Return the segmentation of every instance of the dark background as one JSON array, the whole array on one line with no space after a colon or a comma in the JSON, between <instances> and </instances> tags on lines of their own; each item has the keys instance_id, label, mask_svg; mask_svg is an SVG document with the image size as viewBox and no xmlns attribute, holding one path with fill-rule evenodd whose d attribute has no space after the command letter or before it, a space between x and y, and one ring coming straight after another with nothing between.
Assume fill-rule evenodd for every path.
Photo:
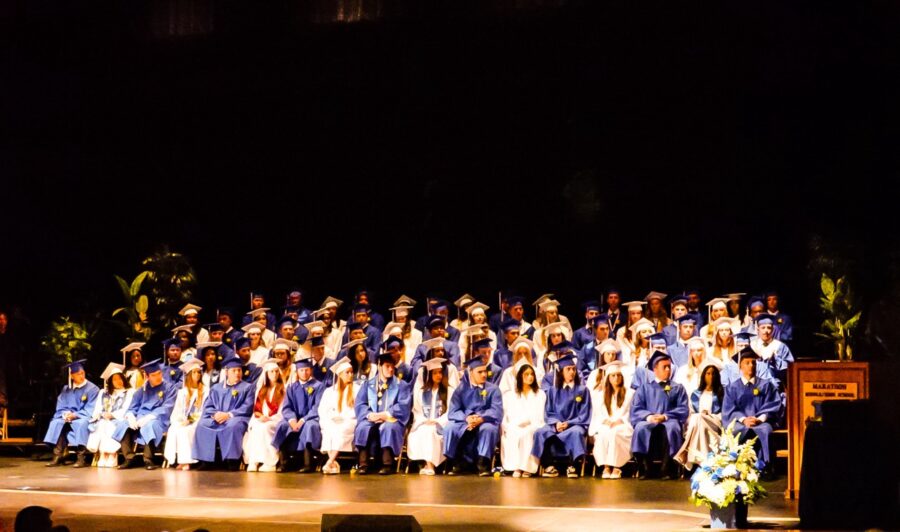
<instances>
[{"instance_id":1,"label":"dark background","mask_svg":"<svg viewBox=\"0 0 900 532\"><path fill-rule=\"evenodd\" d=\"M818 328L817 287L820 259L838 255L836 274L850 273L865 305L892 304L896 284L896 194L891 191L897 172L898 4L890 2L823 3L809 2L674 3L670 2L338 1L147 0L135 2L12 1L3 8L2 142L4 235L0 304L17 308L39 333L51 318L119 305L113 273L131 279L143 258L164 243L189 256L199 276L197 302L209 309L224 303L244 309L250 288L266 290L271 305L279 305L288 286L304 287L311 308L331 293L346 300L360 287L370 287L381 310L401 292L420 298L433 289L451 300L468 290L496 308L497 290L512 288L530 298L553 291L576 324L583 322L577 305L615 284L632 300L654 289L672 294L696 285L705 299L734 291L782 290L783 309L796 317L796 355L828 356L832 349L811 337ZM880 335L873 352L890 352Z\"/></svg>"}]
</instances>

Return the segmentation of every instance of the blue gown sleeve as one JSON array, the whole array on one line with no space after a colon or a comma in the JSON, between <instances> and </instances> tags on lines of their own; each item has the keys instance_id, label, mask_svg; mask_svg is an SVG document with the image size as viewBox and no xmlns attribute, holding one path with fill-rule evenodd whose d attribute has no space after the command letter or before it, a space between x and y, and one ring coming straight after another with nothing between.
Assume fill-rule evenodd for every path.
<instances>
[{"instance_id":1,"label":"blue gown sleeve","mask_svg":"<svg viewBox=\"0 0 900 532\"><path fill-rule=\"evenodd\" d=\"M642 386L638 388L633 397L632 405L630 415L630 419L632 426L636 426L640 422L645 421L648 416L655 413L650 411L647 407L645 393L646 395L646 387Z\"/></svg>"},{"instance_id":2,"label":"blue gown sleeve","mask_svg":"<svg viewBox=\"0 0 900 532\"><path fill-rule=\"evenodd\" d=\"M462 384L452 396L448 410L448 419L452 421L461 422L465 422L467 416L463 401L463 396L467 394Z\"/></svg>"},{"instance_id":3,"label":"blue gown sleeve","mask_svg":"<svg viewBox=\"0 0 900 532\"><path fill-rule=\"evenodd\" d=\"M545 416L546 423L551 426L562 421L558 412L556 403L558 394L555 388L546 391Z\"/></svg>"},{"instance_id":4,"label":"blue gown sleeve","mask_svg":"<svg viewBox=\"0 0 900 532\"><path fill-rule=\"evenodd\" d=\"M489 408L480 414L481 416L486 422L494 424L499 424L503 417L502 400L502 396L498 388L493 387L488 393Z\"/></svg>"},{"instance_id":5,"label":"blue gown sleeve","mask_svg":"<svg viewBox=\"0 0 900 532\"><path fill-rule=\"evenodd\" d=\"M370 387L374 385L373 383L378 381L368 380L361 388L357 394L354 409L356 419L361 421L366 419L367 415L371 412L368 401Z\"/></svg>"},{"instance_id":6,"label":"blue gown sleeve","mask_svg":"<svg viewBox=\"0 0 900 532\"><path fill-rule=\"evenodd\" d=\"M400 424L405 425L408 423L411 411L411 401L410 386L402 381L398 381L399 388L397 398L396 400L389 410L391 416L397 419Z\"/></svg>"},{"instance_id":7,"label":"blue gown sleeve","mask_svg":"<svg viewBox=\"0 0 900 532\"><path fill-rule=\"evenodd\" d=\"M590 393L588 391L586 387L581 387L577 395L583 398L579 405L577 405L578 409L577 414L573 419L569 421L569 425L579 425L587 428L590 423L591 419L592 410Z\"/></svg>"},{"instance_id":8,"label":"blue gown sleeve","mask_svg":"<svg viewBox=\"0 0 900 532\"><path fill-rule=\"evenodd\" d=\"M680 385L677 384L672 386L670 393L672 395L669 410L665 413L667 417L677 419L683 423L686 421L689 415L688 400L685 389Z\"/></svg>"}]
</instances>

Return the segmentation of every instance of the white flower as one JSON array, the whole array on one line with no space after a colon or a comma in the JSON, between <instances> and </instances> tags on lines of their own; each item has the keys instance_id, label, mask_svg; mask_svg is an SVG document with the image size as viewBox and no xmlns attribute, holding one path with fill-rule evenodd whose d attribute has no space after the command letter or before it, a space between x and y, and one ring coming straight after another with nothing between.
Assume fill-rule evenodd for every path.
<instances>
[{"instance_id":1,"label":"white flower","mask_svg":"<svg viewBox=\"0 0 900 532\"><path fill-rule=\"evenodd\" d=\"M722 477L736 477L737 475L737 470L734 464L729 464L728 466L723 469Z\"/></svg>"},{"instance_id":2,"label":"white flower","mask_svg":"<svg viewBox=\"0 0 900 532\"><path fill-rule=\"evenodd\" d=\"M755 470L751 470L747 475L747 481L752 483L758 481L758 475Z\"/></svg>"}]
</instances>

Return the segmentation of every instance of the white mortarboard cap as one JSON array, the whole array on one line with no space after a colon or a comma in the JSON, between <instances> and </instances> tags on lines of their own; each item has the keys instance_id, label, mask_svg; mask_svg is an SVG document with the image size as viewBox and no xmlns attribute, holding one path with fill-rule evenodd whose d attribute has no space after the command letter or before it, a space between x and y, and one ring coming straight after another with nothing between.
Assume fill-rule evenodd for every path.
<instances>
[{"instance_id":1,"label":"white mortarboard cap","mask_svg":"<svg viewBox=\"0 0 900 532\"><path fill-rule=\"evenodd\" d=\"M120 350L122 352L127 354L134 350L140 350L147 343L143 342L132 342Z\"/></svg>"},{"instance_id":2,"label":"white mortarboard cap","mask_svg":"<svg viewBox=\"0 0 900 532\"><path fill-rule=\"evenodd\" d=\"M223 342L202 342L197 344L196 348L198 353L202 353L204 349L212 347L216 348L220 346Z\"/></svg>"},{"instance_id":3,"label":"white mortarboard cap","mask_svg":"<svg viewBox=\"0 0 900 532\"><path fill-rule=\"evenodd\" d=\"M560 306L560 302L556 300L552 299L547 299L538 304L539 312L545 312L551 309L556 309Z\"/></svg>"},{"instance_id":4,"label":"white mortarboard cap","mask_svg":"<svg viewBox=\"0 0 900 532\"><path fill-rule=\"evenodd\" d=\"M550 324L549 324L541 330L548 335L556 333L563 334L564 337L567 337L568 329L563 322L555 322Z\"/></svg>"},{"instance_id":5,"label":"white mortarboard cap","mask_svg":"<svg viewBox=\"0 0 900 532\"><path fill-rule=\"evenodd\" d=\"M175 335L180 332L184 331L188 332L192 332L192 330L193 324L184 324L186 325L181 325L176 327L171 330L172 334Z\"/></svg>"},{"instance_id":6,"label":"white mortarboard cap","mask_svg":"<svg viewBox=\"0 0 900 532\"><path fill-rule=\"evenodd\" d=\"M102 373L100 377L104 382L110 378L114 374L118 373L123 374L124 366L114 363L109 363Z\"/></svg>"},{"instance_id":7,"label":"white mortarboard cap","mask_svg":"<svg viewBox=\"0 0 900 532\"><path fill-rule=\"evenodd\" d=\"M360 339L350 341L347 343L343 345L341 349L344 350L351 348L364 343L365 339L360 338Z\"/></svg>"},{"instance_id":8,"label":"white mortarboard cap","mask_svg":"<svg viewBox=\"0 0 900 532\"><path fill-rule=\"evenodd\" d=\"M652 291L646 295L644 299L646 301L648 301L652 299L657 299L664 300L667 296L667 294L654 291Z\"/></svg>"},{"instance_id":9,"label":"white mortarboard cap","mask_svg":"<svg viewBox=\"0 0 900 532\"><path fill-rule=\"evenodd\" d=\"M696 336L691 338L686 342L689 348L693 345L699 344L699 346L704 348L704 350L707 346L707 341L702 338L698 336Z\"/></svg>"},{"instance_id":10,"label":"white mortarboard cap","mask_svg":"<svg viewBox=\"0 0 900 532\"><path fill-rule=\"evenodd\" d=\"M538 306L545 301L553 297L555 295L551 293L547 293L542 295L538 298L531 304L534 306Z\"/></svg>"},{"instance_id":11,"label":"white mortarboard cap","mask_svg":"<svg viewBox=\"0 0 900 532\"><path fill-rule=\"evenodd\" d=\"M398 299L393 302L394 306L408 305L409 306L415 306L416 301L408 296L402 294Z\"/></svg>"},{"instance_id":12,"label":"white mortarboard cap","mask_svg":"<svg viewBox=\"0 0 900 532\"><path fill-rule=\"evenodd\" d=\"M476 324L475 325L471 325L465 328L464 332L466 336L472 336L480 334L486 334L486 330L488 329L488 324Z\"/></svg>"},{"instance_id":13,"label":"white mortarboard cap","mask_svg":"<svg viewBox=\"0 0 900 532\"><path fill-rule=\"evenodd\" d=\"M429 372L435 369L439 369L443 366L441 365L447 360L441 357L436 357L431 359L424 362L423 365L428 373Z\"/></svg>"},{"instance_id":14,"label":"white mortarboard cap","mask_svg":"<svg viewBox=\"0 0 900 532\"><path fill-rule=\"evenodd\" d=\"M336 375L339 375L348 369L352 367L350 360L346 357L345 357L334 363L329 369Z\"/></svg>"},{"instance_id":15,"label":"white mortarboard cap","mask_svg":"<svg viewBox=\"0 0 900 532\"><path fill-rule=\"evenodd\" d=\"M196 358L191 358L182 364L179 369L186 374L195 369L202 369L203 363L200 359Z\"/></svg>"},{"instance_id":16,"label":"white mortarboard cap","mask_svg":"<svg viewBox=\"0 0 900 532\"><path fill-rule=\"evenodd\" d=\"M655 331L656 329L655 325L649 320L645 318L642 318L629 327L633 335L638 331L645 328Z\"/></svg>"},{"instance_id":17,"label":"white mortarboard cap","mask_svg":"<svg viewBox=\"0 0 900 532\"><path fill-rule=\"evenodd\" d=\"M483 314L490 308L489 306L479 302L476 302L469 306L467 311L470 316L479 313Z\"/></svg>"},{"instance_id":18,"label":"white mortarboard cap","mask_svg":"<svg viewBox=\"0 0 900 532\"><path fill-rule=\"evenodd\" d=\"M711 308L716 308L720 305L723 309L729 300L726 298L714 298L705 304Z\"/></svg>"},{"instance_id":19,"label":"white mortarboard cap","mask_svg":"<svg viewBox=\"0 0 900 532\"><path fill-rule=\"evenodd\" d=\"M343 305L343 301L332 296L328 296L322 303L321 308L337 308Z\"/></svg>"},{"instance_id":20,"label":"white mortarboard cap","mask_svg":"<svg viewBox=\"0 0 900 532\"><path fill-rule=\"evenodd\" d=\"M740 300L742 296L746 295L746 293L727 293L729 294L725 294L724 298L726 298L730 300Z\"/></svg>"},{"instance_id":21,"label":"white mortarboard cap","mask_svg":"<svg viewBox=\"0 0 900 532\"><path fill-rule=\"evenodd\" d=\"M394 312L396 316L408 316L410 311L414 306L401 304L401 305L396 306L389 309Z\"/></svg>"},{"instance_id":22,"label":"white mortarboard cap","mask_svg":"<svg viewBox=\"0 0 900 532\"><path fill-rule=\"evenodd\" d=\"M265 327L257 322L251 322L241 328L248 336L251 332L255 332L262 333Z\"/></svg>"},{"instance_id":23,"label":"white mortarboard cap","mask_svg":"<svg viewBox=\"0 0 900 532\"><path fill-rule=\"evenodd\" d=\"M439 338L432 338L428 340L422 342L422 345L425 345L427 350L429 351L437 347L443 347L444 343L444 339L437 337Z\"/></svg>"},{"instance_id":24,"label":"white mortarboard cap","mask_svg":"<svg viewBox=\"0 0 900 532\"><path fill-rule=\"evenodd\" d=\"M324 332L325 323L321 321L314 321L309 323L303 324L308 330L311 334L316 328Z\"/></svg>"},{"instance_id":25,"label":"white mortarboard cap","mask_svg":"<svg viewBox=\"0 0 900 532\"><path fill-rule=\"evenodd\" d=\"M717 329L723 327L727 327L733 329L739 325L739 320L725 316L723 316L712 323Z\"/></svg>"},{"instance_id":26,"label":"white mortarboard cap","mask_svg":"<svg viewBox=\"0 0 900 532\"><path fill-rule=\"evenodd\" d=\"M268 371L269 367L278 367L278 360L274 358L270 358L263 361L260 365L263 369L264 371Z\"/></svg>"},{"instance_id":27,"label":"white mortarboard cap","mask_svg":"<svg viewBox=\"0 0 900 532\"><path fill-rule=\"evenodd\" d=\"M297 350L298 346L296 342L282 338L275 339L272 349L273 351L278 349L287 350L290 352L293 352Z\"/></svg>"},{"instance_id":28,"label":"white mortarboard cap","mask_svg":"<svg viewBox=\"0 0 900 532\"><path fill-rule=\"evenodd\" d=\"M636 310L643 310L644 305L647 305L646 301L632 301L630 302L624 303L624 307L625 306L629 312Z\"/></svg>"},{"instance_id":29,"label":"white mortarboard cap","mask_svg":"<svg viewBox=\"0 0 900 532\"><path fill-rule=\"evenodd\" d=\"M527 358L521 358L513 365L513 371L514 375L518 375L518 371L519 372L523 366L528 366L534 369L534 365L529 362Z\"/></svg>"},{"instance_id":30,"label":"white mortarboard cap","mask_svg":"<svg viewBox=\"0 0 900 532\"><path fill-rule=\"evenodd\" d=\"M187 304L179 310L178 315L185 316L191 314L197 314L203 308L196 305L191 304Z\"/></svg>"},{"instance_id":31,"label":"white mortarboard cap","mask_svg":"<svg viewBox=\"0 0 900 532\"><path fill-rule=\"evenodd\" d=\"M475 297L471 295L467 293L458 298L453 304L458 307L462 307L466 305L475 301Z\"/></svg>"},{"instance_id":32,"label":"white mortarboard cap","mask_svg":"<svg viewBox=\"0 0 900 532\"><path fill-rule=\"evenodd\" d=\"M723 363L713 356L706 356L701 363L699 370L701 376L707 367L712 366L716 368L720 371L722 370L724 366Z\"/></svg>"},{"instance_id":33,"label":"white mortarboard cap","mask_svg":"<svg viewBox=\"0 0 900 532\"><path fill-rule=\"evenodd\" d=\"M606 376L611 375L616 373L621 374L625 363L618 360L613 361L600 367L604 372Z\"/></svg>"},{"instance_id":34,"label":"white mortarboard cap","mask_svg":"<svg viewBox=\"0 0 900 532\"><path fill-rule=\"evenodd\" d=\"M534 345L532 341L527 338L520 336L514 341L510 347L510 352L515 353L520 347L524 346L529 348L529 350L533 350Z\"/></svg>"},{"instance_id":35,"label":"white mortarboard cap","mask_svg":"<svg viewBox=\"0 0 900 532\"><path fill-rule=\"evenodd\" d=\"M403 324L396 322L390 322L385 325L384 332L390 335L397 334L401 334L402 332Z\"/></svg>"},{"instance_id":36,"label":"white mortarboard cap","mask_svg":"<svg viewBox=\"0 0 900 532\"><path fill-rule=\"evenodd\" d=\"M246 314L254 318L258 317L260 315L264 315L271 309L266 307L260 307L262 308L255 309L248 312Z\"/></svg>"},{"instance_id":37,"label":"white mortarboard cap","mask_svg":"<svg viewBox=\"0 0 900 532\"><path fill-rule=\"evenodd\" d=\"M612 339L607 339L595 346L595 350L600 353L609 352L617 352L622 351L617 341Z\"/></svg>"}]
</instances>

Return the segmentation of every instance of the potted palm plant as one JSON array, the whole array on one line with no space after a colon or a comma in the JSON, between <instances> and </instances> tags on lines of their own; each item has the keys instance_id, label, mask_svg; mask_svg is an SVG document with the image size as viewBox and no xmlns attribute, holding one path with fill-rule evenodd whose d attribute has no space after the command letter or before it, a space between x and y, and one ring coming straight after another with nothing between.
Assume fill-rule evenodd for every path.
<instances>
[{"instance_id":1,"label":"potted palm plant","mask_svg":"<svg viewBox=\"0 0 900 532\"><path fill-rule=\"evenodd\" d=\"M825 316L821 326L823 332L816 333L817 336L834 341L835 351L840 361L851 361L853 357L852 341L854 329L858 326L861 312L855 310L855 304L850 285L845 276L839 277L836 281L831 279L828 275L823 273L820 283L821 292L820 305Z\"/></svg>"}]
</instances>

